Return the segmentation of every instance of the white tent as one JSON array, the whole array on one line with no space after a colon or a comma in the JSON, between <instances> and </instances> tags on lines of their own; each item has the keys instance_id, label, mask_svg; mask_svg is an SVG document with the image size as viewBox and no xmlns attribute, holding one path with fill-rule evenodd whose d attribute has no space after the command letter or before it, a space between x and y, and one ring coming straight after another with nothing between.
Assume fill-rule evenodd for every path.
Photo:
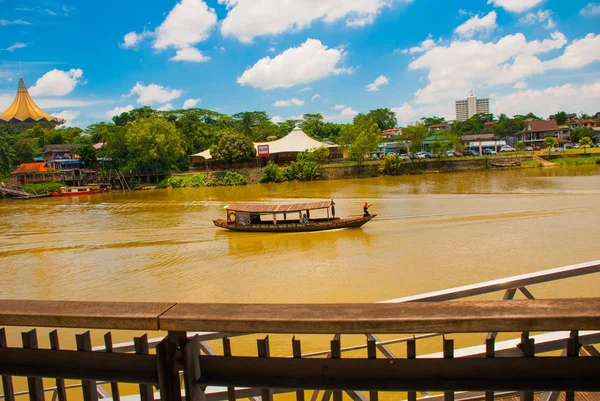
<instances>
[{"instance_id":1,"label":"white tent","mask_svg":"<svg viewBox=\"0 0 600 401\"><path fill-rule=\"evenodd\" d=\"M253 143L258 155L258 147L262 145L268 145L270 155L285 153L298 153L323 146L333 149L337 149L339 145L332 145L320 142L310 137L300 128L296 127L289 134L282 138L274 141ZM206 160L210 160L212 157L208 148L207 150L191 155L192 158L202 157Z\"/></svg>"}]
</instances>

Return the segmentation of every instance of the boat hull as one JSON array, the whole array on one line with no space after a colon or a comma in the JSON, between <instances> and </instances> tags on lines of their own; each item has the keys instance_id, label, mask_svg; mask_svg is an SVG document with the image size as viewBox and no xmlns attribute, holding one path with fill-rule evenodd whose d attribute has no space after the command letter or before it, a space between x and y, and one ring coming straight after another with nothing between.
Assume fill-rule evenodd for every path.
<instances>
[{"instance_id":1,"label":"boat hull","mask_svg":"<svg viewBox=\"0 0 600 401\"><path fill-rule=\"evenodd\" d=\"M233 223L229 225L226 220L221 219L213 220L215 226L235 231L250 232L310 232L346 228L355 228L360 227L374 218L376 214L373 215L344 218L334 220L303 223L295 222L291 223L273 224L271 223L242 225Z\"/></svg>"},{"instance_id":2,"label":"boat hull","mask_svg":"<svg viewBox=\"0 0 600 401\"><path fill-rule=\"evenodd\" d=\"M65 197L74 196L91 195L99 193L109 192L109 190L107 189L93 189L89 191L73 192L48 192L50 196L55 197Z\"/></svg>"}]
</instances>

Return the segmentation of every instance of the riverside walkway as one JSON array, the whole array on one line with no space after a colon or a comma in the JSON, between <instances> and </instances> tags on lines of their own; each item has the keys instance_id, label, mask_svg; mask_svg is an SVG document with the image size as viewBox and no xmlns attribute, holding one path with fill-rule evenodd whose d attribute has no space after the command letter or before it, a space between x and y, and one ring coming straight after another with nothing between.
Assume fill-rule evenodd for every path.
<instances>
[{"instance_id":1,"label":"riverside walkway","mask_svg":"<svg viewBox=\"0 0 600 401\"><path fill-rule=\"evenodd\" d=\"M600 354L595 345L600 343L600 298L537 300L527 286L600 272L600 260L373 304L238 304L126 303L2 300L0 306L0 353L0 369L5 400L12 401L18 396L28 394L32 401L43 401L45 391L53 391L53 400L66 401L68 393L78 390L85 401L108 399L117 401L131 395L121 397L118 383L138 383L135 399L150 401L155 399L196 401L246 398L271 400L275 394L292 393L301 401L310 394L312 400L342 400L343 394L356 401L379 400L379 391L392 392L399 399L417 400L493 399L517 394L523 400L533 400L534 393L542 391L543 401L555 400L563 390L568 401L574 399L575 391L600 391ZM24 326L87 330L76 336L76 350L60 350L57 330L50 332L50 349L39 349L36 329L23 332L20 348L6 342L6 333ZM136 337L132 343L113 344L111 332L105 334L103 346L92 347L89 329L163 331L157 338ZM331 334L329 346L321 351L302 352L303 342L291 334ZM257 338L255 355L233 355L233 345L251 333ZM289 335L290 356L271 356L270 338ZM461 333L481 336L481 345L455 349L454 338ZM417 342L439 340L439 352L417 354ZM503 300L465 301L460 299L504 290ZM364 334L367 343L342 347L342 336ZM27 377L28 392L14 392L12 376ZM520 333L516 338L496 341L499 333ZM342 357L345 352L366 351L365 357ZM41 378L55 379L55 386L44 388ZM65 379L80 380L81 385L65 384ZM527 299L515 300L517 292Z\"/></svg>"}]
</instances>

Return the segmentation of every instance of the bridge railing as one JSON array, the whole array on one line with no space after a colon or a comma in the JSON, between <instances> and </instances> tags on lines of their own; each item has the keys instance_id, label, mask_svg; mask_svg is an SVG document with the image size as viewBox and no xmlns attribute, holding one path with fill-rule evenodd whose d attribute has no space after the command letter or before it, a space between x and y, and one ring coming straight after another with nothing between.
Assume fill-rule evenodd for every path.
<instances>
[{"instance_id":1,"label":"bridge railing","mask_svg":"<svg viewBox=\"0 0 600 401\"><path fill-rule=\"evenodd\" d=\"M139 383L136 399L143 400L216 400L261 397L269 399L277 393L295 392L298 401L310 394L312 400L341 399L342 391L354 400L378 399L380 391L407 391L396 398L415 400L418 394L428 399L492 399L495 395L520 393L523 399L532 399L533 391L545 391L544 400L555 399L559 391L567 391L568 399L577 391L600 391L600 354L593 345L600 343L600 298L536 300L526 286L598 272L600 263L591 262L375 304L275 305L73 302L0 300L0 326L14 332L23 327L61 328L63 341L68 329L85 329L76 338L76 350L60 350L58 330L49 333L50 349L39 349L36 329L22 332L20 346L6 343L6 329L0 329L0 370L4 398L9 401L28 395L30 400L42 401L46 392L52 395L52 401L65 401L75 386L80 386L84 400L120 399L118 383ZM256 341L256 356L232 355L232 349L239 349L236 337L252 333L289 334L289 358L270 358L269 334L260 335ZM163 333L160 337L148 339L145 334L128 343L113 344L111 331L104 336L104 345L92 347L89 329L132 330ZM290 334L330 334L332 338L326 350L302 352L303 343ZM518 289L529 299L509 301L437 302L504 290L504 300L512 299ZM451 333L483 333L485 345L455 350ZM443 335L438 344L439 352L417 354L417 341ZM342 338L354 334L364 334L366 343L342 348ZM15 391L11 376L27 377L27 390ZM521 333L517 339L496 341L497 332ZM366 349L366 358L346 357L342 353ZM390 348L391 343L403 349L399 358ZM54 379L54 386L44 386L40 378ZM381 341L380 336L393 334L397 337ZM64 379L82 381L77 384ZM533 335L529 332L549 332Z\"/></svg>"}]
</instances>

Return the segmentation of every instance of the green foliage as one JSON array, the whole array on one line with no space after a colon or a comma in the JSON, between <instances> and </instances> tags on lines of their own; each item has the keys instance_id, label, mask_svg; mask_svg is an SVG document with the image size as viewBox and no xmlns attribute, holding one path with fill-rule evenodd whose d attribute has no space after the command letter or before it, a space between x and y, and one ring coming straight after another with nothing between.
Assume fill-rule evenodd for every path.
<instances>
[{"instance_id":1,"label":"green foliage","mask_svg":"<svg viewBox=\"0 0 600 401\"><path fill-rule=\"evenodd\" d=\"M112 118L115 125L120 126L124 126L130 123L153 116L157 113L150 106L143 106L143 107L131 110L132 111L122 113L119 115Z\"/></svg>"},{"instance_id":2,"label":"green foliage","mask_svg":"<svg viewBox=\"0 0 600 401\"><path fill-rule=\"evenodd\" d=\"M232 116L233 125L235 129L251 141L264 141L268 136L277 134L277 128L270 120L266 112L264 111L254 111L250 112L245 112L237 113Z\"/></svg>"},{"instance_id":3,"label":"green foliage","mask_svg":"<svg viewBox=\"0 0 600 401\"><path fill-rule=\"evenodd\" d=\"M351 158L356 161L359 167L363 164L365 155L376 150L380 140L380 130L375 122L371 117L364 115L359 115L354 119L353 123L346 126L340 131L340 142L350 154Z\"/></svg>"},{"instance_id":4,"label":"green foliage","mask_svg":"<svg viewBox=\"0 0 600 401\"><path fill-rule=\"evenodd\" d=\"M521 163L522 168L523 167L541 167L543 166L539 161L535 160L527 160Z\"/></svg>"},{"instance_id":5,"label":"green foliage","mask_svg":"<svg viewBox=\"0 0 600 401\"><path fill-rule=\"evenodd\" d=\"M579 127L571 131L570 136L570 140L574 143L578 143L583 137L587 137L591 138L595 136L595 131L590 127Z\"/></svg>"},{"instance_id":6,"label":"green foliage","mask_svg":"<svg viewBox=\"0 0 600 401\"><path fill-rule=\"evenodd\" d=\"M217 160L226 162L229 168L235 163L248 162L253 160L256 155L256 150L251 140L245 136L230 128L222 130L219 134L219 139L218 143L210 148L211 156Z\"/></svg>"},{"instance_id":7,"label":"green foliage","mask_svg":"<svg viewBox=\"0 0 600 401\"><path fill-rule=\"evenodd\" d=\"M584 156L571 158L564 157L553 159L552 162L559 165L588 165L593 164L600 163L600 157L596 156Z\"/></svg>"},{"instance_id":8,"label":"green foliage","mask_svg":"<svg viewBox=\"0 0 600 401\"><path fill-rule=\"evenodd\" d=\"M207 179L207 175L199 173L200 174L196 174L187 176L172 176L165 179L161 181L158 185L159 188L165 188L172 187L170 188L193 187L201 187L206 185Z\"/></svg>"},{"instance_id":9,"label":"green foliage","mask_svg":"<svg viewBox=\"0 0 600 401\"><path fill-rule=\"evenodd\" d=\"M329 148L325 146L320 146L320 147L312 149L312 153L315 159L318 163L323 163L327 161L328 161L330 154Z\"/></svg>"},{"instance_id":10,"label":"green foliage","mask_svg":"<svg viewBox=\"0 0 600 401\"><path fill-rule=\"evenodd\" d=\"M581 138L579 141L579 145L583 147L584 149L584 154L588 153L587 152L587 147L589 147L593 146L593 142L590 137L586 137L588 136Z\"/></svg>"},{"instance_id":11,"label":"green foliage","mask_svg":"<svg viewBox=\"0 0 600 401\"><path fill-rule=\"evenodd\" d=\"M450 131L440 130L434 132L433 137L433 141L429 145L432 151L438 158L445 157L448 151L454 149L459 150L463 147L458 136L454 133Z\"/></svg>"},{"instance_id":12,"label":"green foliage","mask_svg":"<svg viewBox=\"0 0 600 401\"><path fill-rule=\"evenodd\" d=\"M515 118L511 119L503 115L496 124L492 128L495 135L499 137L503 138L514 135L519 132L523 130L526 124L522 118Z\"/></svg>"},{"instance_id":13,"label":"green foliage","mask_svg":"<svg viewBox=\"0 0 600 401\"><path fill-rule=\"evenodd\" d=\"M291 163L283 172L284 177L288 180L292 180L297 179L301 181L311 181L317 178L320 173L319 165L314 154L309 152L302 152L297 155L296 161Z\"/></svg>"},{"instance_id":14,"label":"green foliage","mask_svg":"<svg viewBox=\"0 0 600 401\"><path fill-rule=\"evenodd\" d=\"M260 180L261 183L276 182L280 182L285 181L285 177L282 170L272 161L269 161L263 170L263 175Z\"/></svg>"},{"instance_id":15,"label":"green foliage","mask_svg":"<svg viewBox=\"0 0 600 401\"><path fill-rule=\"evenodd\" d=\"M383 174L388 175L393 175L397 174L402 167L402 161L398 155L394 153L395 154L391 154L385 155L384 159L381 161L381 165L379 169Z\"/></svg>"},{"instance_id":16,"label":"green foliage","mask_svg":"<svg viewBox=\"0 0 600 401\"><path fill-rule=\"evenodd\" d=\"M231 186L246 185L247 181L246 177L236 172L226 171L227 172L222 172L215 174L215 176L212 180L207 183L208 186Z\"/></svg>"},{"instance_id":17,"label":"green foliage","mask_svg":"<svg viewBox=\"0 0 600 401\"><path fill-rule=\"evenodd\" d=\"M41 194L49 192L55 192L59 191L61 187L65 187L67 185L62 182L56 182L52 181L54 182L34 183L23 184L23 190L31 194Z\"/></svg>"},{"instance_id":18,"label":"green foliage","mask_svg":"<svg viewBox=\"0 0 600 401\"><path fill-rule=\"evenodd\" d=\"M565 125L567 122L567 116L565 111L559 111L555 116L555 118L557 125Z\"/></svg>"},{"instance_id":19,"label":"green foliage","mask_svg":"<svg viewBox=\"0 0 600 401\"><path fill-rule=\"evenodd\" d=\"M447 123L446 119L443 117L432 116L434 117L422 117L421 120L422 124L426 126L427 128L432 125L440 124L444 124Z\"/></svg>"},{"instance_id":20,"label":"green foliage","mask_svg":"<svg viewBox=\"0 0 600 401\"><path fill-rule=\"evenodd\" d=\"M413 125L407 125L402 131L402 139L407 141L410 153L413 154L419 152L422 148L423 141L428 137L429 133L426 125L420 123Z\"/></svg>"},{"instance_id":21,"label":"green foliage","mask_svg":"<svg viewBox=\"0 0 600 401\"><path fill-rule=\"evenodd\" d=\"M519 152L524 150L525 148L526 147L524 142L517 142L514 144L514 148Z\"/></svg>"},{"instance_id":22,"label":"green foliage","mask_svg":"<svg viewBox=\"0 0 600 401\"><path fill-rule=\"evenodd\" d=\"M86 166L90 167L92 163L96 160L96 149L90 144L79 147L77 150L77 153L85 164Z\"/></svg>"},{"instance_id":23,"label":"green foliage","mask_svg":"<svg viewBox=\"0 0 600 401\"><path fill-rule=\"evenodd\" d=\"M396 116L394 112L387 108L379 108L381 109L370 110L367 116L372 118L378 126L381 131L388 129L395 128L397 124L397 120Z\"/></svg>"},{"instance_id":24,"label":"green foliage","mask_svg":"<svg viewBox=\"0 0 600 401\"><path fill-rule=\"evenodd\" d=\"M544 140L544 148L548 149L548 154L550 154L550 149L558 147L559 144L556 138L552 137L546 137Z\"/></svg>"},{"instance_id":25,"label":"green foliage","mask_svg":"<svg viewBox=\"0 0 600 401\"><path fill-rule=\"evenodd\" d=\"M126 168L138 171L165 171L178 170L186 163L188 158L184 148L184 142L182 136L173 123L167 121L154 115L147 118L141 118L126 127L125 136L125 140L128 152L127 159L128 162Z\"/></svg>"},{"instance_id":26,"label":"green foliage","mask_svg":"<svg viewBox=\"0 0 600 401\"><path fill-rule=\"evenodd\" d=\"M14 163L17 165L23 163L33 162L36 152L32 144L31 140L23 138L16 142L13 146L14 158Z\"/></svg>"}]
</instances>

